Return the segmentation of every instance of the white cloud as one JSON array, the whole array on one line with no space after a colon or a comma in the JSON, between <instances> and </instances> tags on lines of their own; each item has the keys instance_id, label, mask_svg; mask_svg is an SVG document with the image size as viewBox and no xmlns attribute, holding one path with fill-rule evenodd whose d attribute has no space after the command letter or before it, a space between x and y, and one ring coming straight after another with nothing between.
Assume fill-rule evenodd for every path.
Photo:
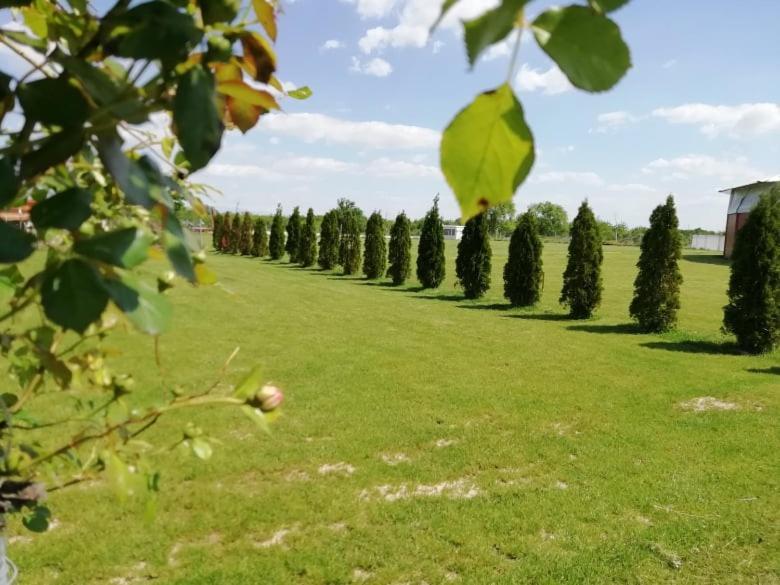
<instances>
[{"instance_id":1,"label":"white cloud","mask_svg":"<svg viewBox=\"0 0 780 585\"><path fill-rule=\"evenodd\" d=\"M553 183L575 183L592 186L600 186L604 184L603 179L597 174L593 172L557 171L548 171L532 177L531 181L538 184Z\"/></svg>"},{"instance_id":2,"label":"white cloud","mask_svg":"<svg viewBox=\"0 0 780 585\"><path fill-rule=\"evenodd\" d=\"M655 193L659 191L656 188L642 183L628 183L624 184L611 184L607 186L607 190L615 192L624 192Z\"/></svg>"},{"instance_id":3,"label":"white cloud","mask_svg":"<svg viewBox=\"0 0 780 585\"><path fill-rule=\"evenodd\" d=\"M733 138L744 139L780 131L780 105L773 103L749 103L732 106L692 103L670 108L660 108L653 111L652 115L674 124L698 125L700 131L708 137L713 138L723 134Z\"/></svg>"},{"instance_id":4,"label":"white cloud","mask_svg":"<svg viewBox=\"0 0 780 585\"><path fill-rule=\"evenodd\" d=\"M320 48L321 51L326 51L340 49L346 47L345 43L337 39L329 39L322 44Z\"/></svg>"},{"instance_id":5,"label":"white cloud","mask_svg":"<svg viewBox=\"0 0 780 585\"><path fill-rule=\"evenodd\" d=\"M363 169L365 173L375 176L382 177L441 177L439 167L401 160L395 160L387 158L378 158L368 163Z\"/></svg>"},{"instance_id":6,"label":"white cloud","mask_svg":"<svg viewBox=\"0 0 780 585\"><path fill-rule=\"evenodd\" d=\"M662 68L665 69L669 69L677 65L677 59L670 59L668 60L662 64Z\"/></svg>"},{"instance_id":7,"label":"white cloud","mask_svg":"<svg viewBox=\"0 0 780 585\"><path fill-rule=\"evenodd\" d=\"M502 41L491 46L483 53L482 60L486 62L506 57L510 55L514 49L517 39L518 32L514 31L507 38ZM530 37L528 32L524 30L522 33L521 43L525 44L529 41Z\"/></svg>"},{"instance_id":8,"label":"white cloud","mask_svg":"<svg viewBox=\"0 0 780 585\"><path fill-rule=\"evenodd\" d=\"M393 66L382 58L374 58L364 63L357 57L353 56L350 71L357 73L378 77L386 77L393 72Z\"/></svg>"},{"instance_id":9,"label":"white cloud","mask_svg":"<svg viewBox=\"0 0 780 585\"><path fill-rule=\"evenodd\" d=\"M382 18L388 15L392 11L398 0L339 0L343 3L355 5L358 13L362 19L375 18Z\"/></svg>"},{"instance_id":10,"label":"white cloud","mask_svg":"<svg viewBox=\"0 0 780 585\"><path fill-rule=\"evenodd\" d=\"M523 64L517 75L516 79L518 87L521 91L533 92L539 90L548 95L554 95L563 93L572 89L572 85L557 66L551 66L547 71L543 71L530 68L527 64Z\"/></svg>"},{"instance_id":11,"label":"white cloud","mask_svg":"<svg viewBox=\"0 0 780 585\"><path fill-rule=\"evenodd\" d=\"M757 169L750 164L747 158L742 156L733 158L717 158L712 156L700 154L691 154L670 159L662 158L656 159L647 164L642 170L647 175L659 172L667 173L674 178L682 180L686 179L690 176L694 176L715 178L725 182L746 180L751 181L760 179L768 174Z\"/></svg>"},{"instance_id":12,"label":"white cloud","mask_svg":"<svg viewBox=\"0 0 780 585\"><path fill-rule=\"evenodd\" d=\"M439 16L442 4L433 0L401 0L393 4L402 4L398 14L398 23L392 27L386 27L382 26L369 29L359 41L359 46L366 55L388 48L415 47L420 48L425 46L428 42L430 28ZM439 27L446 29L457 29L460 25L460 20L472 18L497 5L499 0L460 0L447 14ZM360 1L358 0L358 14L363 15L367 11L361 12ZM341 0L347 2L354 3L354 0ZM389 14L389 9L382 16Z\"/></svg>"},{"instance_id":13,"label":"white cloud","mask_svg":"<svg viewBox=\"0 0 780 585\"><path fill-rule=\"evenodd\" d=\"M597 119L598 125L595 130L596 133L604 133L613 132L620 128L637 122L639 118L626 111L619 111L608 112L597 115Z\"/></svg>"},{"instance_id":14,"label":"white cloud","mask_svg":"<svg viewBox=\"0 0 780 585\"><path fill-rule=\"evenodd\" d=\"M433 54L438 54L445 45L445 43L441 41L437 40L435 40L432 45L432 50Z\"/></svg>"},{"instance_id":15,"label":"white cloud","mask_svg":"<svg viewBox=\"0 0 780 585\"><path fill-rule=\"evenodd\" d=\"M321 114L309 113L281 114L273 113L262 117L259 126L276 135L291 136L308 143L321 142L336 144L348 144L371 148L398 149L429 149L438 147L440 140L440 132L422 127L387 123L378 121L350 121Z\"/></svg>"}]
</instances>

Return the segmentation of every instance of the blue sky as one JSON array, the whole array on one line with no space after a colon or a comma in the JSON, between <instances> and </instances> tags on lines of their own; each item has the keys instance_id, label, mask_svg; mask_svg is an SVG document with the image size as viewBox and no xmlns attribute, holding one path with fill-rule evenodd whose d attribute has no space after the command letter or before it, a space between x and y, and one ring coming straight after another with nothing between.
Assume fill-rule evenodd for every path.
<instances>
[{"instance_id":1,"label":"blue sky","mask_svg":"<svg viewBox=\"0 0 780 585\"><path fill-rule=\"evenodd\" d=\"M779 174L780 112L776 58L780 53L780 38L774 29L780 20L780 2L773 0L722 1L718 0L634 0L613 15L631 48L633 67L615 90L594 96L572 89L530 38L523 41L514 83L537 141L538 160L529 179L518 191L514 200L519 210L536 201L551 200L564 206L571 214L586 196L600 217L643 225L652 209L669 193L675 194L683 227L724 228L726 197L717 190ZM458 23L496 0L463 0L447 23L429 40L425 32L436 11L437 0L286 0L280 21L279 78L297 85L310 85L315 95L307 101L284 100L284 113L267 117L248 135L231 134L211 171L199 175L224 193L214 201L219 208L271 212L279 201L287 210L297 204L323 213L342 195L353 199L368 212L378 210L389 216L403 210L415 217L423 214L438 191L447 217L459 215L453 196L438 170L438 135L454 114L480 91L496 86L506 79L509 61L505 45L496 48L472 70L468 71ZM527 7L529 17L554 3L536 0Z\"/></svg>"}]
</instances>

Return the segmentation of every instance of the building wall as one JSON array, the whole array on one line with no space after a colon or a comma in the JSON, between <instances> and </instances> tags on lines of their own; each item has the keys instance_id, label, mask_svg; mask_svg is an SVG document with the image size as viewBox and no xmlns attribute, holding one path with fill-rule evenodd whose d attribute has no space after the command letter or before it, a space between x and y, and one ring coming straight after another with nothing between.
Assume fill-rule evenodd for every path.
<instances>
[{"instance_id":1,"label":"building wall","mask_svg":"<svg viewBox=\"0 0 780 585\"><path fill-rule=\"evenodd\" d=\"M692 236L691 248L696 249L709 250L721 252L724 252L725 244L725 236L712 234L696 234Z\"/></svg>"},{"instance_id":2,"label":"building wall","mask_svg":"<svg viewBox=\"0 0 780 585\"><path fill-rule=\"evenodd\" d=\"M724 256L729 259L732 255L737 232L744 226L747 221L749 216L749 212L747 213L735 213L727 215L727 222L724 249Z\"/></svg>"}]
</instances>

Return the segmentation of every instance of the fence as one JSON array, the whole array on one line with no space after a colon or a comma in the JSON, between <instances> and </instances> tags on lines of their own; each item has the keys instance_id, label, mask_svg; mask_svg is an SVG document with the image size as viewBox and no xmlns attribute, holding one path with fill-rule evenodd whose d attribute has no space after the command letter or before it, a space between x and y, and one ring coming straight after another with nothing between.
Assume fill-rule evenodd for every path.
<instances>
[{"instance_id":1,"label":"fence","mask_svg":"<svg viewBox=\"0 0 780 585\"><path fill-rule=\"evenodd\" d=\"M696 234L692 236L691 244L691 248L723 252L725 247L725 235L716 235Z\"/></svg>"}]
</instances>

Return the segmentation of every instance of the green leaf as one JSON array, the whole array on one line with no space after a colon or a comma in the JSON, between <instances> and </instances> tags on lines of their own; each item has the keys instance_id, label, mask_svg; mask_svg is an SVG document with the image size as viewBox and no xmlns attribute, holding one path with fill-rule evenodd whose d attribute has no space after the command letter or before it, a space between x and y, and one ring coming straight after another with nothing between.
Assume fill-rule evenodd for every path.
<instances>
[{"instance_id":1,"label":"green leaf","mask_svg":"<svg viewBox=\"0 0 780 585\"><path fill-rule=\"evenodd\" d=\"M15 103L15 95L11 88L12 77L0 71L0 123L4 118L5 114L13 110Z\"/></svg>"},{"instance_id":2,"label":"green leaf","mask_svg":"<svg viewBox=\"0 0 780 585\"><path fill-rule=\"evenodd\" d=\"M19 183L15 173L13 163L8 157L3 157L0 161L0 208L12 202L16 197L19 187Z\"/></svg>"},{"instance_id":3,"label":"green leaf","mask_svg":"<svg viewBox=\"0 0 780 585\"><path fill-rule=\"evenodd\" d=\"M148 257L149 249L154 239L151 235L134 227L130 227L102 234L86 239L78 240L74 245L74 251L81 255L122 268L130 269L144 262Z\"/></svg>"},{"instance_id":4,"label":"green leaf","mask_svg":"<svg viewBox=\"0 0 780 585\"><path fill-rule=\"evenodd\" d=\"M563 8L555 8L545 11L536 18L532 25L533 32L540 47L552 58L574 86L590 92L604 91L613 87L625 74L631 65L629 49L621 37L620 29L613 21L589 8L574 5Z\"/></svg>"},{"instance_id":5,"label":"green leaf","mask_svg":"<svg viewBox=\"0 0 780 585\"><path fill-rule=\"evenodd\" d=\"M193 172L206 166L219 149L223 128L215 101L215 86L213 77L210 72L201 66L195 66L188 71L180 78L173 106L173 115L176 135Z\"/></svg>"},{"instance_id":6,"label":"green leaf","mask_svg":"<svg viewBox=\"0 0 780 585\"><path fill-rule=\"evenodd\" d=\"M233 394L235 398L248 399L252 397L259 389L262 383L262 370L258 367L254 367L244 379L237 385Z\"/></svg>"},{"instance_id":7,"label":"green leaf","mask_svg":"<svg viewBox=\"0 0 780 585\"><path fill-rule=\"evenodd\" d=\"M295 99L302 100L308 99L312 96L313 92L307 85L303 87L299 88L289 91L287 95Z\"/></svg>"},{"instance_id":8,"label":"green leaf","mask_svg":"<svg viewBox=\"0 0 780 585\"><path fill-rule=\"evenodd\" d=\"M211 24L223 22L230 23L237 15L241 5L240 0L198 0L204 24Z\"/></svg>"},{"instance_id":9,"label":"green leaf","mask_svg":"<svg viewBox=\"0 0 780 585\"><path fill-rule=\"evenodd\" d=\"M47 274L42 284L41 297L46 316L55 323L66 329L71 329L82 334L86 328L100 317L108 302L108 295L101 283L98 273L90 264L78 259L71 259Z\"/></svg>"},{"instance_id":10,"label":"green leaf","mask_svg":"<svg viewBox=\"0 0 780 585\"><path fill-rule=\"evenodd\" d=\"M439 25L449 11L459 0L444 0L440 13L436 20L430 28L430 32L433 32Z\"/></svg>"},{"instance_id":11,"label":"green leaf","mask_svg":"<svg viewBox=\"0 0 780 585\"><path fill-rule=\"evenodd\" d=\"M115 135L109 136L100 136L98 142L98 152L101 160L124 194L128 202L147 208L153 207L156 202L163 199L163 188L159 181L159 172L155 173L149 170L154 168L152 163L140 164L140 161L131 160L122 152L120 139Z\"/></svg>"},{"instance_id":12,"label":"green leaf","mask_svg":"<svg viewBox=\"0 0 780 585\"><path fill-rule=\"evenodd\" d=\"M0 263L13 263L20 262L30 256L34 250L34 237L30 234L24 232L3 221L0 221Z\"/></svg>"},{"instance_id":13,"label":"green leaf","mask_svg":"<svg viewBox=\"0 0 780 585\"><path fill-rule=\"evenodd\" d=\"M241 411L263 431L268 434L270 434L270 429L265 414L258 408L247 405L240 406Z\"/></svg>"},{"instance_id":14,"label":"green leaf","mask_svg":"<svg viewBox=\"0 0 780 585\"><path fill-rule=\"evenodd\" d=\"M189 53L200 41L202 34L189 14L179 11L169 3L158 0L137 5L108 23L112 27L109 40L106 45L109 51L119 56L136 59L160 60L164 68L169 69L186 59Z\"/></svg>"},{"instance_id":15,"label":"green leaf","mask_svg":"<svg viewBox=\"0 0 780 585\"><path fill-rule=\"evenodd\" d=\"M31 211L31 220L38 229L52 228L58 228L76 231L91 214L92 192L74 187L58 193L34 206Z\"/></svg>"},{"instance_id":16,"label":"green leaf","mask_svg":"<svg viewBox=\"0 0 780 585\"><path fill-rule=\"evenodd\" d=\"M597 9L604 13L612 12L620 8L629 2L629 0L589 0L590 5L595 9Z\"/></svg>"},{"instance_id":17,"label":"green leaf","mask_svg":"<svg viewBox=\"0 0 780 585\"><path fill-rule=\"evenodd\" d=\"M211 446L205 439L201 438L195 438L190 441L191 448L194 454L199 458L203 460L207 460L211 457L213 452Z\"/></svg>"},{"instance_id":18,"label":"green leaf","mask_svg":"<svg viewBox=\"0 0 780 585\"><path fill-rule=\"evenodd\" d=\"M73 127L83 125L89 115L89 106L82 93L63 77L58 78L46 78L23 84L17 89L18 98L26 116L31 119L39 121L44 124L66 127Z\"/></svg>"},{"instance_id":19,"label":"green leaf","mask_svg":"<svg viewBox=\"0 0 780 585\"><path fill-rule=\"evenodd\" d=\"M83 132L72 129L66 129L46 138L37 150L29 152L22 157L21 163L20 174L23 179L29 179L67 160L81 149L84 141Z\"/></svg>"},{"instance_id":20,"label":"green leaf","mask_svg":"<svg viewBox=\"0 0 780 585\"><path fill-rule=\"evenodd\" d=\"M489 206L511 200L515 191L529 173L535 159L533 138L524 118L523 110L509 85L505 84L494 90L481 94L455 117L443 134L440 152L442 170L460 205L463 218L467 219L483 211Z\"/></svg>"},{"instance_id":21,"label":"green leaf","mask_svg":"<svg viewBox=\"0 0 780 585\"><path fill-rule=\"evenodd\" d=\"M0 270L0 289L4 288L13 291L17 287L24 282L24 278L16 265L13 265Z\"/></svg>"},{"instance_id":22,"label":"green leaf","mask_svg":"<svg viewBox=\"0 0 780 585\"><path fill-rule=\"evenodd\" d=\"M515 28L518 15L529 0L502 0L501 4L497 7L472 20L464 22L464 38L470 65L473 67L480 54L490 46L504 39Z\"/></svg>"},{"instance_id":23,"label":"green leaf","mask_svg":"<svg viewBox=\"0 0 780 585\"><path fill-rule=\"evenodd\" d=\"M165 332L168 328L172 314L172 305L166 297L158 293L156 289L145 283L136 281L128 276L121 280L104 280L103 284L111 299L135 326L139 330L150 335L159 335Z\"/></svg>"},{"instance_id":24,"label":"green leaf","mask_svg":"<svg viewBox=\"0 0 780 585\"><path fill-rule=\"evenodd\" d=\"M29 530L33 532L40 533L45 532L49 527L49 521L51 514L50 510L44 506L36 506L33 510L31 515L24 517L22 521L24 526Z\"/></svg>"},{"instance_id":25,"label":"green leaf","mask_svg":"<svg viewBox=\"0 0 780 585\"><path fill-rule=\"evenodd\" d=\"M195 273L192 260L189 249L186 243L186 236L177 217L172 213L168 213L165 220L164 246L169 260L177 273L189 281L193 283L197 282L197 277Z\"/></svg>"},{"instance_id":26,"label":"green leaf","mask_svg":"<svg viewBox=\"0 0 780 585\"><path fill-rule=\"evenodd\" d=\"M108 478L118 500L122 503L135 496L144 492L146 488L144 478L139 474L133 473L125 462L120 459L114 452L104 452L101 457L105 465Z\"/></svg>"}]
</instances>

